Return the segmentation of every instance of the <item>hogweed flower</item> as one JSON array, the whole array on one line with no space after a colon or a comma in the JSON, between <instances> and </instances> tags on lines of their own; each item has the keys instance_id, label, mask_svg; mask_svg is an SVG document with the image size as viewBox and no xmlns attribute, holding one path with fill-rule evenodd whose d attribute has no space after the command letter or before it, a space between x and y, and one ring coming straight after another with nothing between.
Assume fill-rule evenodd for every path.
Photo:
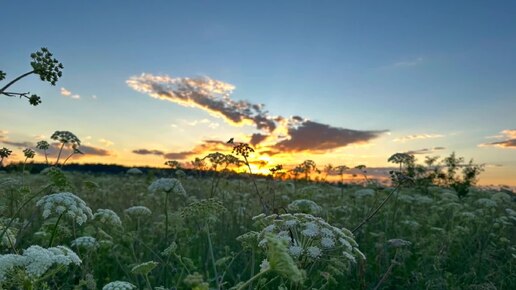
<instances>
[{"instance_id":1,"label":"hogweed flower","mask_svg":"<svg viewBox=\"0 0 516 290\"><path fill-rule=\"evenodd\" d=\"M319 214L322 210L322 209L318 204L311 200L305 199L298 199L290 203L287 207L290 212L300 213L304 213L308 214L315 215Z\"/></svg>"},{"instance_id":2,"label":"hogweed flower","mask_svg":"<svg viewBox=\"0 0 516 290\"><path fill-rule=\"evenodd\" d=\"M102 223L116 227L122 226L122 223L120 217L113 211L109 209L97 209L97 212L93 215L93 219L100 221Z\"/></svg>"},{"instance_id":3,"label":"hogweed flower","mask_svg":"<svg viewBox=\"0 0 516 290\"><path fill-rule=\"evenodd\" d=\"M61 143L65 144L80 145L81 143L80 139L74 134L68 131L56 131L51 135L51 139L54 140L58 141Z\"/></svg>"},{"instance_id":4,"label":"hogweed flower","mask_svg":"<svg viewBox=\"0 0 516 290\"><path fill-rule=\"evenodd\" d=\"M292 214L273 215L267 216L261 215L254 218L255 222L263 225L261 232L257 235L258 247L267 250L270 246L267 236L271 235L276 239L286 244L287 252L297 264L305 269L309 269L309 265L316 262L323 267L327 267L331 269L346 267L342 262L342 258L349 263L356 263L357 258L362 259L366 259L360 251L352 233L348 230L344 228L340 229L331 225L322 219L309 214L301 213L296 213ZM340 275L344 272L339 272L335 275Z\"/></svg>"},{"instance_id":5,"label":"hogweed flower","mask_svg":"<svg viewBox=\"0 0 516 290\"><path fill-rule=\"evenodd\" d=\"M150 216L152 213L152 211L148 208L144 206L133 206L131 207L124 210L124 211L127 215L137 217Z\"/></svg>"},{"instance_id":6,"label":"hogweed flower","mask_svg":"<svg viewBox=\"0 0 516 290\"><path fill-rule=\"evenodd\" d=\"M41 141L37 142L36 147L37 149L42 150L48 150L50 146L50 144L46 141L42 140L44 141Z\"/></svg>"},{"instance_id":7,"label":"hogweed flower","mask_svg":"<svg viewBox=\"0 0 516 290\"><path fill-rule=\"evenodd\" d=\"M101 289L104 290L129 290L136 289L136 286L128 282L122 281L115 281L107 284Z\"/></svg>"},{"instance_id":8,"label":"hogweed flower","mask_svg":"<svg viewBox=\"0 0 516 290\"><path fill-rule=\"evenodd\" d=\"M71 193L67 192L63 192L45 196L40 199L36 204L37 206L42 207L43 211L43 218L47 218L53 213L59 216L63 215L63 214L70 218L78 224L81 225L89 219L87 218L93 219L92 211L86 204L82 199Z\"/></svg>"},{"instance_id":9,"label":"hogweed flower","mask_svg":"<svg viewBox=\"0 0 516 290\"><path fill-rule=\"evenodd\" d=\"M27 148L23 150L24 155L27 159L31 159L35 157L35 151L33 149Z\"/></svg>"},{"instance_id":10,"label":"hogweed flower","mask_svg":"<svg viewBox=\"0 0 516 290\"><path fill-rule=\"evenodd\" d=\"M23 257L25 257L24 266L29 277L38 278L47 272L47 270L55 264L67 266L71 264L80 265L82 262L75 252L64 246L59 246L46 249L36 245L31 246L23 252Z\"/></svg>"},{"instance_id":11,"label":"hogweed flower","mask_svg":"<svg viewBox=\"0 0 516 290\"><path fill-rule=\"evenodd\" d=\"M74 247L79 248L83 248L88 250L92 250L97 248L99 245L97 241L94 237L88 236L82 236L84 237L79 237L76 239L72 241L71 245Z\"/></svg>"},{"instance_id":12,"label":"hogweed flower","mask_svg":"<svg viewBox=\"0 0 516 290\"><path fill-rule=\"evenodd\" d=\"M129 169L128 169L126 173L129 175L140 175L144 173L139 169L137 168L131 168Z\"/></svg>"},{"instance_id":13,"label":"hogweed flower","mask_svg":"<svg viewBox=\"0 0 516 290\"><path fill-rule=\"evenodd\" d=\"M148 188L148 190L154 193L162 191L169 193L171 193L172 192L182 196L186 196L186 192L182 185L180 181L174 178L162 178L155 180Z\"/></svg>"},{"instance_id":14,"label":"hogweed flower","mask_svg":"<svg viewBox=\"0 0 516 290\"><path fill-rule=\"evenodd\" d=\"M132 268L131 271L133 274L137 274L146 275L150 273L153 269L157 267L158 263L154 261L149 261L137 265Z\"/></svg>"}]
</instances>

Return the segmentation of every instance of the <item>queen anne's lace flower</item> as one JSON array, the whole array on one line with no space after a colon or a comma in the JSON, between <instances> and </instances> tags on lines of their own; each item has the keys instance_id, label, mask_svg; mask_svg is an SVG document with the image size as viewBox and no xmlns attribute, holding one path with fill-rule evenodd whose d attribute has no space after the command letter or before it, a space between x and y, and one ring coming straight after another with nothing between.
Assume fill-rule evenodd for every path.
<instances>
[{"instance_id":1,"label":"queen anne's lace flower","mask_svg":"<svg viewBox=\"0 0 516 290\"><path fill-rule=\"evenodd\" d=\"M118 215L113 211L109 209L98 209L96 213L93 215L94 219L99 221L105 224L113 226L119 226L123 225Z\"/></svg>"},{"instance_id":2,"label":"queen anne's lace flower","mask_svg":"<svg viewBox=\"0 0 516 290\"><path fill-rule=\"evenodd\" d=\"M311 200L305 199L299 199L292 202L287 206L289 211L294 212L310 214L315 215L319 214L322 210L322 209L318 204Z\"/></svg>"},{"instance_id":3,"label":"queen anne's lace flower","mask_svg":"<svg viewBox=\"0 0 516 290\"><path fill-rule=\"evenodd\" d=\"M4 255L0 255L0 282L3 282L7 276L7 273L16 267L20 267L26 264L26 257L20 255L12 254L8 254Z\"/></svg>"},{"instance_id":4,"label":"queen anne's lace flower","mask_svg":"<svg viewBox=\"0 0 516 290\"><path fill-rule=\"evenodd\" d=\"M97 241L94 237L88 236L84 236L76 239L71 243L73 247L88 249L95 249L98 245Z\"/></svg>"},{"instance_id":5,"label":"queen anne's lace flower","mask_svg":"<svg viewBox=\"0 0 516 290\"><path fill-rule=\"evenodd\" d=\"M73 264L80 265L81 261L77 254L68 248L63 246L59 246L51 248L46 249L36 245L34 245L23 251L23 257L25 257L24 264L27 274L31 277L37 278L43 275L49 268L55 264L67 266Z\"/></svg>"},{"instance_id":6,"label":"queen anne's lace flower","mask_svg":"<svg viewBox=\"0 0 516 290\"><path fill-rule=\"evenodd\" d=\"M63 192L44 196L35 204L43 209L43 218L47 218L53 213L59 215L64 214L73 220L78 224L81 225L85 222L93 217L92 211L86 204L82 199L71 193L67 192Z\"/></svg>"},{"instance_id":7,"label":"queen anne's lace flower","mask_svg":"<svg viewBox=\"0 0 516 290\"><path fill-rule=\"evenodd\" d=\"M129 169L128 169L126 173L129 175L140 175L144 173L139 169L137 168L131 168Z\"/></svg>"},{"instance_id":8,"label":"queen anne's lace flower","mask_svg":"<svg viewBox=\"0 0 516 290\"><path fill-rule=\"evenodd\" d=\"M137 217L150 216L152 213L152 211L148 208L144 206L134 206L124 210L125 213L131 216Z\"/></svg>"},{"instance_id":9,"label":"queen anne's lace flower","mask_svg":"<svg viewBox=\"0 0 516 290\"><path fill-rule=\"evenodd\" d=\"M122 281L115 281L107 284L101 289L104 290L129 290L136 289L136 286L128 282Z\"/></svg>"},{"instance_id":10,"label":"queen anne's lace flower","mask_svg":"<svg viewBox=\"0 0 516 290\"><path fill-rule=\"evenodd\" d=\"M186 192L183 187L180 181L174 178L160 178L152 183L148 188L149 191L153 192L153 193L162 191L167 192L172 192L178 195L186 196Z\"/></svg>"},{"instance_id":11,"label":"queen anne's lace flower","mask_svg":"<svg viewBox=\"0 0 516 290\"><path fill-rule=\"evenodd\" d=\"M319 265L321 266L328 265L329 269L336 267L342 268L342 257L346 261L354 263L359 259L365 259L362 253L358 250L358 246L351 232L344 228L340 229L329 224L321 218L309 214L299 213L289 214L262 216L256 219L256 224L262 224L263 228L257 237L258 247L268 251L270 247L267 236L270 235L287 246L287 252L300 267L307 267L306 261L317 261L324 264Z\"/></svg>"}]
</instances>

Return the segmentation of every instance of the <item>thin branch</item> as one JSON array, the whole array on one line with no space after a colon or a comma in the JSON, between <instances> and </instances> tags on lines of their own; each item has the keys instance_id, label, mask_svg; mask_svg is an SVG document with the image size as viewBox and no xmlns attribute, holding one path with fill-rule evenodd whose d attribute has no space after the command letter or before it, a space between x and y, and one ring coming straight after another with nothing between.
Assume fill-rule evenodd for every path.
<instances>
[{"instance_id":1,"label":"thin branch","mask_svg":"<svg viewBox=\"0 0 516 290\"><path fill-rule=\"evenodd\" d=\"M36 72L33 70L31 71L21 75L13 80L7 84L2 88L0 90L0 94L4 94L4 92L5 90L16 82L25 77L34 73Z\"/></svg>"}]
</instances>

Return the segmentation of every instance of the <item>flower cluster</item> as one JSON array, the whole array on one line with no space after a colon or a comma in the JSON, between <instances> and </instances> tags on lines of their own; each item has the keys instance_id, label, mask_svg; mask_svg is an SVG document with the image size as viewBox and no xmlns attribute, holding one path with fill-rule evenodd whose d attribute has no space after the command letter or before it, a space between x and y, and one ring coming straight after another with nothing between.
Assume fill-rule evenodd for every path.
<instances>
[{"instance_id":1,"label":"flower cluster","mask_svg":"<svg viewBox=\"0 0 516 290\"><path fill-rule=\"evenodd\" d=\"M322 210L322 209L318 204L311 200L305 199L298 199L290 203L287 207L289 211L299 213L304 213L308 214L315 215L319 214Z\"/></svg>"},{"instance_id":2,"label":"flower cluster","mask_svg":"<svg viewBox=\"0 0 516 290\"><path fill-rule=\"evenodd\" d=\"M74 240L71 245L74 247L88 249L86 250L91 250L97 248L98 246L97 240L93 237L89 236L82 236L84 237L80 237Z\"/></svg>"},{"instance_id":3,"label":"flower cluster","mask_svg":"<svg viewBox=\"0 0 516 290\"><path fill-rule=\"evenodd\" d=\"M129 290L136 289L136 286L128 282L122 281L115 281L107 284L101 289L104 290Z\"/></svg>"},{"instance_id":4,"label":"flower cluster","mask_svg":"<svg viewBox=\"0 0 516 290\"><path fill-rule=\"evenodd\" d=\"M127 215L137 217L150 216L152 213L152 211L148 208L144 206L133 206L131 207L124 210L124 211Z\"/></svg>"},{"instance_id":5,"label":"flower cluster","mask_svg":"<svg viewBox=\"0 0 516 290\"><path fill-rule=\"evenodd\" d=\"M80 265L82 262L75 252L64 246L59 246L46 249L36 245L34 245L23 251L23 255L12 254L0 255L0 282L4 281L8 277L7 273L16 267L24 267L26 272L29 277L34 278L40 277L44 274L54 265L60 265L67 266L71 264Z\"/></svg>"},{"instance_id":6,"label":"flower cluster","mask_svg":"<svg viewBox=\"0 0 516 290\"><path fill-rule=\"evenodd\" d=\"M86 204L82 199L71 193L67 192L63 192L45 196L40 199L36 204L38 206L43 208L43 218L47 218L53 213L59 216L63 214L75 221L77 224L81 225L86 222L88 218L93 218L92 211Z\"/></svg>"},{"instance_id":7,"label":"flower cluster","mask_svg":"<svg viewBox=\"0 0 516 290\"><path fill-rule=\"evenodd\" d=\"M309 261L313 262L318 261L330 263L339 263L342 257L349 262L356 263L356 258L365 259L365 257L360 251L352 233L348 230L344 228L340 229L331 225L322 219L309 214L302 213L275 215L266 216L261 215L253 219L265 226L258 235L258 246L264 248L268 248L268 239L265 237L270 234L278 238L286 243L290 255L296 262L305 261Z\"/></svg>"},{"instance_id":8,"label":"flower cluster","mask_svg":"<svg viewBox=\"0 0 516 290\"><path fill-rule=\"evenodd\" d=\"M113 211L109 209L97 209L97 211L94 215L93 218L107 225L109 225L117 227L122 226L122 223L120 217Z\"/></svg>"},{"instance_id":9,"label":"flower cluster","mask_svg":"<svg viewBox=\"0 0 516 290\"><path fill-rule=\"evenodd\" d=\"M58 141L64 144L68 144L69 143L76 146L80 145L81 143L80 139L74 134L68 131L56 131L51 135L51 139L54 140Z\"/></svg>"},{"instance_id":10,"label":"flower cluster","mask_svg":"<svg viewBox=\"0 0 516 290\"><path fill-rule=\"evenodd\" d=\"M140 175L144 173L139 169L137 168L131 168L129 169L128 169L126 173L129 175Z\"/></svg>"},{"instance_id":11,"label":"flower cluster","mask_svg":"<svg viewBox=\"0 0 516 290\"><path fill-rule=\"evenodd\" d=\"M149 191L153 192L153 193L162 191L167 192L172 192L178 195L186 196L186 192L182 185L180 181L174 178L160 178L153 182L148 188Z\"/></svg>"}]
</instances>

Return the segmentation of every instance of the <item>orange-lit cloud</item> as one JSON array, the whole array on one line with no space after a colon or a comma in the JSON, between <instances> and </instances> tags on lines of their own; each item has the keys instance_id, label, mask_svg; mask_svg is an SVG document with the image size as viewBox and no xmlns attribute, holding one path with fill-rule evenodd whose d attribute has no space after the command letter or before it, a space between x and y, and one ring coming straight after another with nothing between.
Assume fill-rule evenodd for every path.
<instances>
[{"instance_id":1,"label":"orange-lit cloud","mask_svg":"<svg viewBox=\"0 0 516 290\"><path fill-rule=\"evenodd\" d=\"M196 145L192 150L176 152L164 152L160 150L148 149L137 149L132 151L132 153L140 155L152 155L163 156L163 158L170 160L184 160L193 159L193 157L203 157L209 153L218 151L223 152L231 151L233 145L222 141L212 140L207 140L200 144Z\"/></svg>"},{"instance_id":2,"label":"orange-lit cloud","mask_svg":"<svg viewBox=\"0 0 516 290\"><path fill-rule=\"evenodd\" d=\"M509 130L505 130L501 131L501 138L505 138L505 140L487 143L482 144L478 145L481 147L492 146L500 148L516 149L516 129L507 129Z\"/></svg>"},{"instance_id":3,"label":"orange-lit cloud","mask_svg":"<svg viewBox=\"0 0 516 290\"><path fill-rule=\"evenodd\" d=\"M61 95L66 96L64 97L68 97L72 99L76 99L76 100L80 99L80 95L76 94L72 94L72 92L68 90L63 87L61 87L60 91Z\"/></svg>"},{"instance_id":4,"label":"orange-lit cloud","mask_svg":"<svg viewBox=\"0 0 516 290\"><path fill-rule=\"evenodd\" d=\"M235 86L221 81L211 79L207 77L199 78L174 78L167 76L156 76L149 74L144 74L132 77L126 82L129 86L137 91L148 94L152 97L170 101L180 105L199 108L208 112L212 115L223 119L231 125L253 125L259 132L252 134L247 141L262 152L266 152L270 155L281 153L307 151L314 153L322 153L352 144L363 144L388 131L384 130L372 131L361 131L335 127L306 119L299 116L295 116L288 118L270 115L263 104L254 104L250 102L241 100L237 101L230 98ZM211 148L213 144L207 143L190 151L166 154L173 159L181 159L198 154L201 149Z\"/></svg>"}]
</instances>

